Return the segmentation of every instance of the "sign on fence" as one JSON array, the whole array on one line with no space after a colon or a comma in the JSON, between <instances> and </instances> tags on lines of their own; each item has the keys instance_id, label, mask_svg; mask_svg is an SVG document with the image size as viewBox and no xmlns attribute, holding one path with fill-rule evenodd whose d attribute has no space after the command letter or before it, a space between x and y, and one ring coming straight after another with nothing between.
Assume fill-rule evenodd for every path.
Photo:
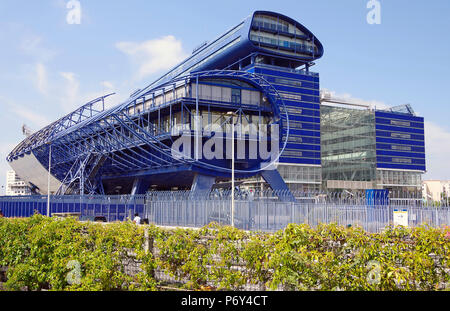
<instances>
[{"instance_id":1,"label":"sign on fence","mask_svg":"<svg viewBox=\"0 0 450 311\"><path fill-rule=\"evenodd\" d=\"M393 216L393 220L394 226L401 226L408 227L408 210L406 209L394 209Z\"/></svg>"}]
</instances>

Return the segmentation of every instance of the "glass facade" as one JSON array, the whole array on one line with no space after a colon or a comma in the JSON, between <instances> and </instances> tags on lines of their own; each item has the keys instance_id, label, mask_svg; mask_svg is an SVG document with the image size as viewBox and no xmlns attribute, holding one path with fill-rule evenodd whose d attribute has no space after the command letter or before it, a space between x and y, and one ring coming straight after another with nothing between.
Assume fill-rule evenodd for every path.
<instances>
[{"instance_id":1,"label":"glass facade","mask_svg":"<svg viewBox=\"0 0 450 311\"><path fill-rule=\"evenodd\" d=\"M422 173L418 172L411 171L391 170L377 170L377 184L386 188L411 187L421 187L421 177Z\"/></svg>"},{"instance_id":2,"label":"glass facade","mask_svg":"<svg viewBox=\"0 0 450 311\"><path fill-rule=\"evenodd\" d=\"M326 106L322 105L321 110L321 134L322 162L323 180L329 180L352 181L372 181L376 179L376 152L375 131L374 124L375 118L372 112L368 110L361 110L338 107Z\"/></svg>"},{"instance_id":3,"label":"glass facade","mask_svg":"<svg viewBox=\"0 0 450 311\"><path fill-rule=\"evenodd\" d=\"M321 186L322 174L321 167L306 166L284 165L279 165L277 169L284 180L288 185L291 191L313 191L320 190Z\"/></svg>"}]
</instances>

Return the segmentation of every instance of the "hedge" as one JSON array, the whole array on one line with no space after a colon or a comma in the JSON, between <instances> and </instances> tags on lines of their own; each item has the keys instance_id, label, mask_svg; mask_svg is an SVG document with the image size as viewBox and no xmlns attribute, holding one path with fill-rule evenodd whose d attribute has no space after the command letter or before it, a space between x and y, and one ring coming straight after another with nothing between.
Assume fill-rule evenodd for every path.
<instances>
[{"instance_id":1,"label":"hedge","mask_svg":"<svg viewBox=\"0 0 450 311\"><path fill-rule=\"evenodd\" d=\"M169 275L180 281L184 289L205 290L243 290L254 284L265 290L356 290L361 291L380 290L384 291L401 290L447 290L449 286L449 228L431 228L426 226L410 229L389 227L382 233L370 234L358 227L341 227L334 224L322 224L315 228L304 225L292 224L275 233L247 232L230 227L213 224L200 229L166 229L153 226L138 226L130 222L106 224L80 222L74 219L57 219L37 215L26 219L12 219L0 218L0 266L7 267L7 280L3 287L7 290L86 290L90 291L107 290L159 290L165 281L155 276L155 271ZM138 264L140 270L130 273L127 265L130 260ZM146 236L153 243L149 252L146 248Z\"/></svg>"}]
</instances>

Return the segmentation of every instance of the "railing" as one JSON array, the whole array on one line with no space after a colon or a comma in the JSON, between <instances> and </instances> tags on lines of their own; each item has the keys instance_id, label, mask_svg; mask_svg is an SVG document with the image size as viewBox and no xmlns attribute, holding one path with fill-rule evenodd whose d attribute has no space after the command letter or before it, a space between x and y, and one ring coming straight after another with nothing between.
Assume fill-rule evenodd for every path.
<instances>
[{"instance_id":1,"label":"railing","mask_svg":"<svg viewBox=\"0 0 450 311\"><path fill-rule=\"evenodd\" d=\"M303 70L295 69L284 67L277 66L268 64L258 63L256 65L257 67L261 67L269 69L273 69L275 70L289 72L301 74L315 77L319 77L319 73Z\"/></svg>"},{"instance_id":2,"label":"railing","mask_svg":"<svg viewBox=\"0 0 450 311\"><path fill-rule=\"evenodd\" d=\"M271 191L261 192L242 192L236 191L234 223L236 227L246 230L272 232L283 228L290 223L305 223L314 227L321 223L336 223L343 226L360 226L369 232L380 232L386 227L394 224L394 215L399 211L406 211L408 215L408 226L413 227L425 224L435 227L450 225L450 207L444 202L439 206L426 204L418 199L391 199L387 202L375 197L368 201L364 196L350 196L339 193L293 193L298 202L284 202L279 199L284 193ZM92 220L101 215L109 222L120 221L133 218L136 213L153 224L164 226L199 227L215 222L225 225L231 225L231 200L229 191L214 191L206 193L195 193L188 191L176 192L150 192L145 195L93 196L52 196L50 200L50 215L71 214L79 215L81 220ZM0 208L6 217L29 217L35 213L47 214L47 196L25 196L23 197L0 197Z\"/></svg>"}]
</instances>

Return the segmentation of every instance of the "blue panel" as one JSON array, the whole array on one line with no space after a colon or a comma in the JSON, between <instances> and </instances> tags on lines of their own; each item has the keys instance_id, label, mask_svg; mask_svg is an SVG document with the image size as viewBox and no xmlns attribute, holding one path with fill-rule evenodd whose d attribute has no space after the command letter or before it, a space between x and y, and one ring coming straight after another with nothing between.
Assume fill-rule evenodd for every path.
<instances>
[{"instance_id":1,"label":"blue panel","mask_svg":"<svg viewBox=\"0 0 450 311\"><path fill-rule=\"evenodd\" d=\"M384 156L406 157L417 158L425 158L425 154L423 153L417 153L401 151L393 151L377 150L377 155Z\"/></svg>"},{"instance_id":2,"label":"blue panel","mask_svg":"<svg viewBox=\"0 0 450 311\"><path fill-rule=\"evenodd\" d=\"M289 115L289 120L292 121L302 121L307 122L316 123L320 124L320 118L307 117L296 115Z\"/></svg>"},{"instance_id":3,"label":"blue panel","mask_svg":"<svg viewBox=\"0 0 450 311\"><path fill-rule=\"evenodd\" d=\"M371 206L380 205L389 205L389 190L382 189L372 189L370 190L366 190L366 201L367 205Z\"/></svg>"},{"instance_id":4,"label":"blue panel","mask_svg":"<svg viewBox=\"0 0 450 311\"><path fill-rule=\"evenodd\" d=\"M377 143L376 146L377 150L388 150L393 151L392 144L387 144ZM423 153L425 152L425 148L424 147L412 146L408 146L411 148L411 152ZM395 143L394 145L396 145Z\"/></svg>"},{"instance_id":5,"label":"blue panel","mask_svg":"<svg viewBox=\"0 0 450 311\"><path fill-rule=\"evenodd\" d=\"M395 124L390 123L393 121L392 119L376 118L376 124L391 125L395 126ZM424 129L424 123L418 122L409 121L409 127L415 128ZM405 121L400 121L403 122L407 122ZM403 127L405 127L404 125Z\"/></svg>"},{"instance_id":6,"label":"blue panel","mask_svg":"<svg viewBox=\"0 0 450 311\"><path fill-rule=\"evenodd\" d=\"M294 79L290 79L280 78L269 76L265 76L265 79L270 83L276 87L283 85L285 86L289 86L289 84L287 83L280 83L280 79L283 79L291 81L295 81L302 84L300 85L302 86L297 86L297 88L308 89L318 89L320 85L316 82L312 82L301 79L303 78Z\"/></svg>"},{"instance_id":7,"label":"blue panel","mask_svg":"<svg viewBox=\"0 0 450 311\"><path fill-rule=\"evenodd\" d=\"M426 169L425 165L409 165L401 164L383 163L377 163L377 168L397 169L408 170L412 170L425 171Z\"/></svg>"},{"instance_id":8,"label":"blue panel","mask_svg":"<svg viewBox=\"0 0 450 311\"><path fill-rule=\"evenodd\" d=\"M389 163L398 164L404 164L408 165L408 163L396 163L391 160L394 158L390 157L377 156L377 162ZM413 158L409 160L411 160L411 164L421 164L425 165L425 159L417 159Z\"/></svg>"},{"instance_id":9,"label":"blue panel","mask_svg":"<svg viewBox=\"0 0 450 311\"><path fill-rule=\"evenodd\" d=\"M408 140L400 139L387 138L377 137L376 140L377 143L387 143L391 144L408 145L419 146L424 147L425 145L424 141L423 140L421 141Z\"/></svg>"},{"instance_id":10,"label":"blue panel","mask_svg":"<svg viewBox=\"0 0 450 311\"><path fill-rule=\"evenodd\" d=\"M377 123L376 128L377 130L381 130L393 132L415 133L424 135L424 130L422 129L413 128L405 127L401 127L382 125L378 125Z\"/></svg>"},{"instance_id":11,"label":"blue panel","mask_svg":"<svg viewBox=\"0 0 450 311\"><path fill-rule=\"evenodd\" d=\"M302 87L292 87L280 85L272 85L280 92L286 92L298 94L302 96L320 96L320 91L318 90L307 89Z\"/></svg>"},{"instance_id":12,"label":"blue panel","mask_svg":"<svg viewBox=\"0 0 450 311\"><path fill-rule=\"evenodd\" d=\"M280 70L274 70L266 68L256 67L254 73L259 73L265 75L269 75L288 78L295 79L304 80L314 82L319 82L319 78L298 73L288 72Z\"/></svg>"},{"instance_id":13,"label":"blue panel","mask_svg":"<svg viewBox=\"0 0 450 311\"><path fill-rule=\"evenodd\" d=\"M281 191L285 191L285 196L279 198L285 201L296 201L294 197L289 190L289 189L281 176L278 171L279 170L262 170L261 175L265 180L271 187L274 190Z\"/></svg>"},{"instance_id":14,"label":"blue panel","mask_svg":"<svg viewBox=\"0 0 450 311\"><path fill-rule=\"evenodd\" d=\"M290 129L290 135L305 136L316 137L320 137L320 131L310 131L302 130Z\"/></svg>"},{"instance_id":15,"label":"blue panel","mask_svg":"<svg viewBox=\"0 0 450 311\"><path fill-rule=\"evenodd\" d=\"M383 137L391 137L395 139L397 139L397 138L392 136L392 132L381 131L377 130L376 132L376 136ZM419 140L424 141L424 135L411 134L407 134L405 135L410 135L409 138L405 138L406 141L406 139ZM402 139L404 138L399 138Z\"/></svg>"},{"instance_id":16,"label":"blue panel","mask_svg":"<svg viewBox=\"0 0 450 311\"><path fill-rule=\"evenodd\" d=\"M299 144L291 143L287 143L286 146L286 148L291 149L296 149L301 151L304 150L320 151L321 150L321 146L319 145ZM316 156L320 157L320 153L316 153Z\"/></svg>"},{"instance_id":17,"label":"blue panel","mask_svg":"<svg viewBox=\"0 0 450 311\"><path fill-rule=\"evenodd\" d=\"M101 213L101 205L99 204L95 204L94 207L94 215L100 215Z\"/></svg>"},{"instance_id":18,"label":"blue panel","mask_svg":"<svg viewBox=\"0 0 450 311\"><path fill-rule=\"evenodd\" d=\"M394 113L377 111L376 110L375 115L378 118L380 118L395 119L412 121L415 122L424 122L424 118L422 117L413 116L404 114Z\"/></svg>"},{"instance_id":19,"label":"blue panel","mask_svg":"<svg viewBox=\"0 0 450 311\"><path fill-rule=\"evenodd\" d=\"M194 181L192 187L192 191L195 193L201 192L210 191L215 182L215 176L208 176L200 174L198 174L194 177Z\"/></svg>"},{"instance_id":20,"label":"blue panel","mask_svg":"<svg viewBox=\"0 0 450 311\"><path fill-rule=\"evenodd\" d=\"M321 160L319 159L314 159L300 158L302 159L296 158L284 157L280 157L280 162L284 163L301 164L317 165L321 165Z\"/></svg>"},{"instance_id":21,"label":"blue panel","mask_svg":"<svg viewBox=\"0 0 450 311\"><path fill-rule=\"evenodd\" d=\"M295 107L295 108L299 107L302 108L315 109L319 111L320 111L320 104L308 103L291 100L287 99L283 99L283 101L288 108L291 107Z\"/></svg>"}]
</instances>

